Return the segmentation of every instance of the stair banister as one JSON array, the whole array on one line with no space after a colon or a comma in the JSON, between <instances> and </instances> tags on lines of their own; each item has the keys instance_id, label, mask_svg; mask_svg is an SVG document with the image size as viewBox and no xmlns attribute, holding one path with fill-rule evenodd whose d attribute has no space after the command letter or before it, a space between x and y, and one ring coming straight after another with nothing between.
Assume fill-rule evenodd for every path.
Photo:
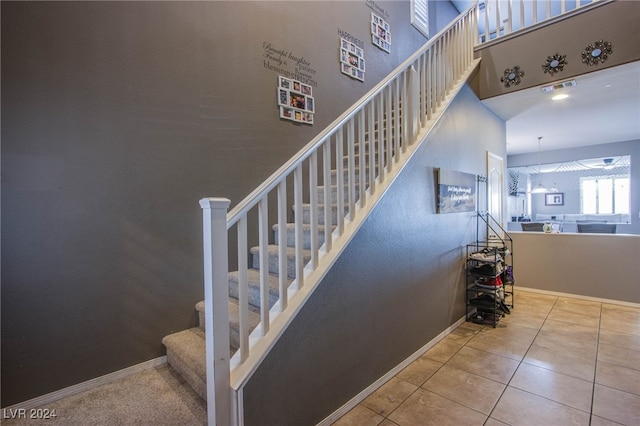
<instances>
[{"instance_id":1,"label":"stair banister","mask_svg":"<svg viewBox=\"0 0 640 426\"><path fill-rule=\"evenodd\" d=\"M230 211L228 199L207 198L200 201L204 216L205 308L207 367L207 400L210 425L242 424L241 388L282 330L282 326L301 305L288 302L302 293L297 302L308 296L308 286L317 283L326 271L314 272L323 259L336 244L338 254L347 244L340 237L347 231L352 232L354 219L363 220L361 211L371 197L375 204L406 160L401 157L415 141L420 129L440 115L435 109L446 101L455 82L473 65L473 45L477 37L476 10L472 7L436 35L319 134ZM247 280L248 259L247 216L253 209L258 209L258 255L260 266L260 326L249 335ZM240 347L234 357L229 360L228 273L228 233L235 225L238 242L238 289ZM279 299L270 310L268 273L269 195L277 192L278 255L278 277ZM287 215L287 177L293 182L295 272L292 277L288 271L285 227ZM311 239L309 264L304 257L302 209L304 190L309 190ZM335 230L331 230L330 165L334 161L337 171L337 219ZM323 164L324 210L319 210L318 175L320 158ZM318 239L319 221L322 217L325 224L323 246ZM303 174L303 166L307 167L309 177L307 186ZM277 322L281 326L275 334L269 327ZM295 279L288 288L287 276ZM370 137L365 140L365 129ZM356 146L359 157L356 162Z\"/></svg>"}]
</instances>

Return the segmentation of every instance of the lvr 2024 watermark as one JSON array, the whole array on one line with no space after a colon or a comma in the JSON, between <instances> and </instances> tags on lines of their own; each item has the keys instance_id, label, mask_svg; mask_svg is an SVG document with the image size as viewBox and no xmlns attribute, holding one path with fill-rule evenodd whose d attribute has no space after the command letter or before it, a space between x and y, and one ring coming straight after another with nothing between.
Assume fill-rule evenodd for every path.
<instances>
[{"instance_id":1,"label":"lvr 2024 watermark","mask_svg":"<svg viewBox=\"0 0 640 426\"><path fill-rule=\"evenodd\" d=\"M41 419L45 420L50 419L55 419L57 416L55 409L31 409L17 408L13 409L9 408L4 408L6 409L2 409L2 414L1 419Z\"/></svg>"}]
</instances>

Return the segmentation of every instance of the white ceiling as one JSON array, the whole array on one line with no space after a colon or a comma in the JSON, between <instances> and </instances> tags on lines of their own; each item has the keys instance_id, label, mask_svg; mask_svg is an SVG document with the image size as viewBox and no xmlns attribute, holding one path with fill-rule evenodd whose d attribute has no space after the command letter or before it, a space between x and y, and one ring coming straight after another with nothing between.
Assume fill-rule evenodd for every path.
<instances>
[{"instance_id":1,"label":"white ceiling","mask_svg":"<svg viewBox=\"0 0 640 426\"><path fill-rule=\"evenodd\" d=\"M538 152L538 136L543 138L540 144L543 151L640 139L640 62L632 63L589 73L576 78L577 86L562 89L570 98L554 102L550 98L561 91L556 91L550 95L543 93L541 87L519 90L512 93L484 100L483 103L507 122L507 155ZM452 4L461 12L473 5L476 0L451 0ZM558 74L558 82L569 80ZM538 7L544 6L545 2L539 1Z\"/></svg>"},{"instance_id":2,"label":"white ceiling","mask_svg":"<svg viewBox=\"0 0 640 426\"><path fill-rule=\"evenodd\" d=\"M526 89L488 99L482 101L485 105L506 121L508 155L534 152L538 150L538 136L542 137L540 145L543 151L640 139L640 61L593 72L574 78L577 85L556 90L550 94L544 94L541 87ZM567 93L569 97L559 101L553 101L551 97L559 93Z\"/></svg>"}]
</instances>

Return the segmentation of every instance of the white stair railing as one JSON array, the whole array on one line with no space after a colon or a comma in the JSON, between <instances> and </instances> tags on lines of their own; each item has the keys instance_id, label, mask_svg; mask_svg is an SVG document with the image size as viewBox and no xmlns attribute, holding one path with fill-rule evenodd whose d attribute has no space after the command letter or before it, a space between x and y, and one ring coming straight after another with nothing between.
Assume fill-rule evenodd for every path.
<instances>
[{"instance_id":1,"label":"white stair railing","mask_svg":"<svg viewBox=\"0 0 640 426\"><path fill-rule=\"evenodd\" d=\"M528 29L533 29L539 24L546 24L555 19L561 19L570 14L582 12L585 7L596 7L611 0L480 0L478 10L479 16L478 20L480 28L479 37L479 43L484 43L507 36L517 31Z\"/></svg>"},{"instance_id":2,"label":"white stair railing","mask_svg":"<svg viewBox=\"0 0 640 426\"><path fill-rule=\"evenodd\" d=\"M317 136L247 197L225 215L230 200L222 198L207 198L200 201L203 211L204 227L205 305L208 413L210 425L242 424L241 388L319 282L359 225L414 150L418 134L437 120L444 106L479 62L473 58L473 48L478 35L474 6L441 31ZM228 252L227 235L236 237L238 254L240 348L231 359L229 351L228 282ZM259 251L261 308L259 326L249 335L249 303L247 293L248 250L256 243ZM277 272L279 283L278 301L269 309L269 225L278 224ZM291 200L294 209L295 247L287 248L285 231ZM248 242L247 228L257 224L258 242ZM303 249L303 224L310 229L310 249ZM337 188L336 207L331 206L331 185ZM294 258L295 269L288 268L287 258ZM324 244L320 245L318 235L324 232ZM294 280L289 286L287 277ZM319 202L320 193L325 201Z\"/></svg>"}]
</instances>

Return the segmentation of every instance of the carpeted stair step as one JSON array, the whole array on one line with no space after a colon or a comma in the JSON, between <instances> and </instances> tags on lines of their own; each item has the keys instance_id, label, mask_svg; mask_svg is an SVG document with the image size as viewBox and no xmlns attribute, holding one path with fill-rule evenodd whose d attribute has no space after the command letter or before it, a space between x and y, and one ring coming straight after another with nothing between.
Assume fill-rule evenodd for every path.
<instances>
[{"instance_id":1,"label":"carpeted stair step","mask_svg":"<svg viewBox=\"0 0 640 426\"><path fill-rule=\"evenodd\" d=\"M206 399L206 357L205 338L203 330L199 327L196 327L165 336L162 341L166 348L167 356L167 363L204 399Z\"/></svg>"},{"instance_id":2,"label":"carpeted stair step","mask_svg":"<svg viewBox=\"0 0 640 426\"><path fill-rule=\"evenodd\" d=\"M204 302L199 302L196 306L200 319L200 326L192 328L165 336L162 341L166 348L168 364L182 376L185 380L202 398L206 400L206 353L204 328ZM239 309L237 300L230 298L228 303L230 320L230 355L236 352L239 347ZM260 319L259 314L255 310L249 309L249 333L258 325Z\"/></svg>"},{"instance_id":3,"label":"carpeted stair step","mask_svg":"<svg viewBox=\"0 0 640 426\"><path fill-rule=\"evenodd\" d=\"M338 174L337 170L332 170L331 172L331 176L330 181L331 185L335 185L337 184ZM343 170L343 181L344 183L348 182L348 172L346 166ZM355 173L354 173L356 181L360 180L359 179L360 172L357 164L356 163ZM368 172L369 168L367 164L366 171Z\"/></svg>"},{"instance_id":4,"label":"carpeted stair step","mask_svg":"<svg viewBox=\"0 0 640 426\"><path fill-rule=\"evenodd\" d=\"M250 305L256 308L260 307L260 270L250 268L247 271L248 297L248 301ZM269 308L271 308L278 299L279 295L279 280L277 275L272 274L268 274L269 288ZM238 290L239 282L238 271L229 272L229 295L234 298L238 299ZM289 286L293 279L287 279Z\"/></svg>"},{"instance_id":5,"label":"carpeted stair step","mask_svg":"<svg viewBox=\"0 0 640 426\"><path fill-rule=\"evenodd\" d=\"M235 297L230 297L228 302L230 329L230 347L231 353L235 352L239 346L239 314L238 301ZM256 307L249 306L249 313L250 331L254 329L260 321L259 311ZM198 311L199 319L199 328L204 332L206 328L205 325L205 306L204 301L201 301L196 304L196 310Z\"/></svg>"},{"instance_id":6,"label":"carpeted stair step","mask_svg":"<svg viewBox=\"0 0 640 426\"><path fill-rule=\"evenodd\" d=\"M303 223L310 223L310 212L311 208L310 204L302 204L303 216ZM324 204L318 204L318 224L324 225ZM336 225L338 222L337 209L337 205L332 204L331 208L332 214L332 225ZM348 207L349 206L345 205L343 215L346 215L348 212ZM295 215L295 208L294 213Z\"/></svg>"},{"instance_id":7,"label":"carpeted stair step","mask_svg":"<svg viewBox=\"0 0 640 426\"><path fill-rule=\"evenodd\" d=\"M331 198L330 203L335 204L337 201L337 185L331 185L330 190ZM317 186L318 203L324 204L325 200L324 195L324 186ZM348 202L348 186L345 184L343 192L343 200ZM355 190L356 200L359 196L359 185L355 185Z\"/></svg>"},{"instance_id":8,"label":"carpeted stair step","mask_svg":"<svg viewBox=\"0 0 640 426\"><path fill-rule=\"evenodd\" d=\"M268 264L269 272L278 275L278 264L279 262L278 245L270 245L267 247L268 253ZM295 249L291 247L286 247L287 263L287 276L291 278L295 278ZM249 250L252 256L252 267L255 269L260 269L259 249L258 247L254 247ZM303 250L304 265L312 258L309 250Z\"/></svg>"},{"instance_id":9,"label":"carpeted stair step","mask_svg":"<svg viewBox=\"0 0 640 426\"><path fill-rule=\"evenodd\" d=\"M286 245L289 247L295 247L295 224L289 223L291 224L286 224ZM309 250L311 245L311 226L308 224L303 224L303 249ZM324 243L325 239L324 232L324 225L318 225L318 245L320 246ZM278 231L279 227L276 223L273 227L275 238L275 244L279 244L279 240Z\"/></svg>"}]
</instances>

